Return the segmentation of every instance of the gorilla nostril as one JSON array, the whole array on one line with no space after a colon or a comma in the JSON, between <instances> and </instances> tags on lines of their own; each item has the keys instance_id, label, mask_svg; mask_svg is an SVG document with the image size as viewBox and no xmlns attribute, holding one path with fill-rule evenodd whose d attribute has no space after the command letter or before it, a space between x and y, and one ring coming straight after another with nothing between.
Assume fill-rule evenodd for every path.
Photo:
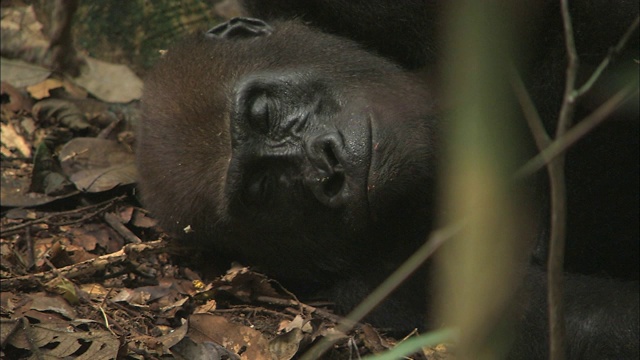
<instances>
[{"instance_id":1,"label":"gorilla nostril","mask_svg":"<svg viewBox=\"0 0 640 360\"><path fill-rule=\"evenodd\" d=\"M338 164L339 166L339 161L335 153L331 142L329 141L325 141L322 148L322 151L328 164L331 168L335 168Z\"/></svg>"},{"instance_id":2,"label":"gorilla nostril","mask_svg":"<svg viewBox=\"0 0 640 360\"><path fill-rule=\"evenodd\" d=\"M337 207L342 205L346 199L345 196L345 187L347 174L345 172L345 165L343 161L344 154L342 153L344 145L340 134L333 132L329 132L313 138L309 139L305 145L308 159L310 165L305 175L305 184L313 193L320 202L330 207Z\"/></svg>"},{"instance_id":3,"label":"gorilla nostril","mask_svg":"<svg viewBox=\"0 0 640 360\"><path fill-rule=\"evenodd\" d=\"M342 190L343 186L345 182L345 177L342 172L338 172L333 174L324 180L322 184L322 188L324 195L329 198L333 198L339 194Z\"/></svg>"},{"instance_id":4,"label":"gorilla nostril","mask_svg":"<svg viewBox=\"0 0 640 360\"><path fill-rule=\"evenodd\" d=\"M339 134L335 133L328 133L316 137L309 140L305 145L308 159L315 168L324 173L329 174L343 170L343 165L341 160L342 156L341 152L343 148L343 143Z\"/></svg>"}]
</instances>

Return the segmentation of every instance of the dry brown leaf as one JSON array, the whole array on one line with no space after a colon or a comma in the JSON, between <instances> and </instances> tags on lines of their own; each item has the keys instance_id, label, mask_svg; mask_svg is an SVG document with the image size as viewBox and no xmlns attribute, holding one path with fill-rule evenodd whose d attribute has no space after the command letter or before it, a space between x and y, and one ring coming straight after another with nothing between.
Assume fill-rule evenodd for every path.
<instances>
[{"instance_id":1,"label":"dry brown leaf","mask_svg":"<svg viewBox=\"0 0 640 360\"><path fill-rule=\"evenodd\" d=\"M77 313L71 305L59 295L52 295L44 293L34 293L29 295L33 300L31 304L31 309L42 311L48 311L57 313L71 320L75 319L77 317Z\"/></svg>"},{"instance_id":2,"label":"dry brown leaf","mask_svg":"<svg viewBox=\"0 0 640 360\"><path fill-rule=\"evenodd\" d=\"M29 350L31 347L30 343L39 348L41 355L53 358L63 358L74 355L74 359L83 360L104 360L116 358L119 346L119 341L114 335L107 331L94 330L87 332L74 332L70 331L71 326L64 323L47 323L43 324L31 324L29 327L29 339L25 330L20 330L17 334L10 339L9 343L18 348ZM85 350L79 355L75 353L82 348ZM85 348L84 347L87 343L91 344Z\"/></svg>"},{"instance_id":3,"label":"dry brown leaf","mask_svg":"<svg viewBox=\"0 0 640 360\"><path fill-rule=\"evenodd\" d=\"M112 64L89 57L86 57L87 66L83 66L81 76L72 80L77 84L88 90L92 94L103 101L117 103L126 103L140 98L142 94L143 81L125 65Z\"/></svg>"},{"instance_id":4,"label":"dry brown leaf","mask_svg":"<svg viewBox=\"0 0 640 360\"><path fill-rule=\"evenodd\" d=\"M89 299L98 302L102 302L108 293L109 292L102 284L96 283L90 283L86 284L82 284L78 286L80 290L84 292Z\"/></svg>"},{"instance_id":5,"label":"dry brown leaf","mask_svg":"<svg viewBox=\"0 0 640 360\"><path fill-rule=\"evenodd\" d=\"M157 220L148 216L145 212L138 210L140 209L135 209L134 213L133 211L133 216L131 220L131 224L137 227L142 228L149 228L153 227L157 225Z\"/></svg>"},{"instance_id":6,"label":"dry brown leaf","mask_svg":"<svg viewBox=\"0 0 640 360\"><path fill-rule=\"evenodd\" d=\"M305 336L300 328L295 328L288 332L280 335L270 341L269 346L269 350L273 355L274 359L281 360L288 360L294 357L299 349L301 341L303 340Z\"/></svg>"},{"instance_id":7,"label":"dry brown leaf","mask_svg":"<svg viewBox=\"0 0 640 360\"><path fill-rule=\"evenodd\" d=\"M188 336L199 344L208 341L214 342L223 346L227 349L236 354L241 353L239 358L249 360L272 360L272 356L269 350L269 343L260 332L246 326L230 323L223 317L205 313L200 314L194 314L189 317L189 329Z\"/></svg>"},{"instance_id":8,"label":"dry brown leaf","mask_svg":"<svg viewBox=\"0 0 640 360\"><path fill-rule=\"evenodd\" d=\"M28 111L32 108L33 104L32 99L27 96L10 84L4 81L0 81L0 92L3 97L3 101L1 105L0 105L3 110L7 110L16 113L22 111ZM34 125L35 124L31 124L31 126L27 125L26 127L31 127L26 129L31 135L34 129ZM30 118L26 118L22 121L24 125L26 119L30 119L32 123L34 122ZM5 97L7 101L5 103Z\"/></svg>"},{"instance_id":9,"label":"dry brown leaf","mask_svg":"<svg viewBox=\"0 0 640 360\"><path fill-rule=\"evenodd\" d=\"M27 87L27 91L33 98L38 100L50 97L50 90L63 87L63 84L61 80L49 78L41 82Z\"/></svg>"},{"instance_id":10,"label":"dry brown leaf","mask_svg":"<svg viewBox=\"0 0 640 360\"><path fill-rule=\"evenodd\" d=\"M23 137L19 135L11 124L0 123L0 141L4 147L5 146L10 149L15 149L19 151L25 158L30 158L32 153L31 152L31 146Z\"/></svg>"},{"instance_id":11,"label":"dry brown leaf","mask_svg":"<svg viewBox=\"0 0 640 360\"><path fill-rule=\"evenodd\" d=\"M43 67L34 65L20 60L7 59L3 57L0 60L0 75L3 81L5 81L15 87L20 88L40 83L51 75L51 71Z\"/></svg>"},{"instance_id":12,"label":"dry brown leaf","mask_svg":"<svg viewBox=\"0 0 640 360\"><path fill-rule=\"evenodd\" d=\"M79 190L90 192L99 192L109 190L119 185L124 185L134 183L137 177L137 172L134 164L135 160L133 152L125 146L115 141L95 138L75 138L67 143L61 150L59 155L64 172L76 186Z\"/></svg>"}]
</instances>

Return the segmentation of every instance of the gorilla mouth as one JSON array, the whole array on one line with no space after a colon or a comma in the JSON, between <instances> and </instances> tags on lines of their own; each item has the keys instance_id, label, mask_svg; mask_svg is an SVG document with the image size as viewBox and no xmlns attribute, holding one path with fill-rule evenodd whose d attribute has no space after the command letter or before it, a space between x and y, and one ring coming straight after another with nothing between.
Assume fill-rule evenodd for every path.
<instances>
[{"instance_id":1,"label":"gorilla mouth","mask_svg":"<svg viewBox=\"0 0 640 360\"><path fill-rule=\"evenodd\" d=\"M326 142L321 149L324 154L324 158L328 164L329 168L334 170L334 172L326 178L322 178L322 187L324 194L328 197L333 198L341 192L345 184L345 176L343 171L341 171L342 167L331 144Z\"/></svg>"},{"instance_id":2,"label":"gorilla mouth","mask_svg":"<svg viewBox=\"0 0 640 360\"><path fill-rule=\"evenodd\" d=\"M364 178L364 199L366 200L367 212L370 218L372 217L371 200L371 191L376 185L372 185L373 179L373 155L375 150L376 150L373 144L374 140L373 131L373 125L374 117L372 113L368 113L366 123L368 136L366 140L367 142L367 152L369 156L367 157L368 161L366 167L366 175Z\"/></svg>"},{"instance_id":3,"label":"gorilla mouth","mask_svg":"<svg viewBox=\"0 0 640 360\"><path fill-rule=\"evenodd\" d=\"M372 218L373 214L371 206L372 201L371 197L372 195L371 193L375 186L373 178L374 160L374 153L377 149L377 146L374 146L374 142L376 137L374 135L374 115L371 113L369 113L366 118L366 123L368 138L366 139L367 143L367 151L368 155L367 157L368 161L366 165L366 175L364 178L364 198L366 202L366 208L370 218Z\"/></svg>"}]
</instances>

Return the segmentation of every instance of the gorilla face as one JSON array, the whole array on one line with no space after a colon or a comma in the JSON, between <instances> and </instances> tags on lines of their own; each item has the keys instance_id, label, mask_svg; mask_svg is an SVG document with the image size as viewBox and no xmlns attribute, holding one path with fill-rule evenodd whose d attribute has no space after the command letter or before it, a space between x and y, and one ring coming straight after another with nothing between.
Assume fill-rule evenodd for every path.
<instances>
[{"instance_id":1,"label":"gorilla face","mask_svg":"<svg viewBox=\"0 0 640 360\"><path fill-rule=\"evenodd\" d=\"M143 200L167 231L208 245L237 259L260 266L275 276L305 280L329 277L359 264L373 252L389 251L408 222L425 222L424 212L430 208L433 191L436 132L433 105L424 85L387 61L369 54L350 41L317 32L292 22L274 23L272 27L255 19L237 19L211 30L207 35L189 38L169 51L146 79L143 101L143 118L138 130L138 162ZM182 229L189 225L194 233L185 236Z\"/></svg>"},{"instance_id":2,"label":"gorilla face","mask_svg":"<svg viewBox=\"0 0 640 360\"><path fill-rule=\"evenodd\" d=\"M241 223L255 223L265 230L273 231L302 229L307 221L318 224L335 223L342 217L337 215L343 212L354 218L366 219L368 212L367 186L371 155L371 125L372 111L364 95L355 91L348 95L349 102L340 102L348 91L332 84L330 75L306 70L299 73L284 73L260 72L241 77L230 96L233 100L230 111L231 160L228 167L224 195L229 202L228 212L231 217ZM274 223L273 218L281 219Z\"/></svg>"}]
</instances>

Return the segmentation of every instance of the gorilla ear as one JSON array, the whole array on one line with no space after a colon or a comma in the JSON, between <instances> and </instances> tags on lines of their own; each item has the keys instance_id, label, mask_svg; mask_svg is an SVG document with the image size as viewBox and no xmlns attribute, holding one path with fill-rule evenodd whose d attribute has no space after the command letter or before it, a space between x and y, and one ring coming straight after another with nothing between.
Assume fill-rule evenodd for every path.
<instances>
[{"instance_id":1,"label":"gorilla ear","mask_svg":"<svg viewBox=\"0 0 640 360\"><path fill-rule=\"evenodd\" d=\"M273 28L265 22L259 19L242 17L236 17L222 24L216 26L205 33L207 37L219 39L237 39L257 37L270 35L273 31Z\"/></svg>"}]
</instances>

